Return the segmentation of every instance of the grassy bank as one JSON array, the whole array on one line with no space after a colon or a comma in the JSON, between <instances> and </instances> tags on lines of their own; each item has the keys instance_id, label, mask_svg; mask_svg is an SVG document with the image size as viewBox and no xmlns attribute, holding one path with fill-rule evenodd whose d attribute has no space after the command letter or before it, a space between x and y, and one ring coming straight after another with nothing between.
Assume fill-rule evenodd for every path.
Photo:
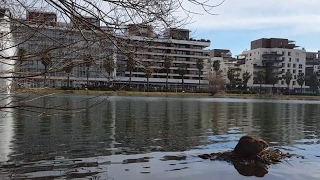
<instances>
[{"instance_id":1,"label":"grassy bank","mask_svg":"<svg viewBox=\"0 0 320 180\"><path fill-rule=\"evenodd\" d=\"M148 92L126 91L104 91L82 90L66 90L46 89L42 89L38 88L40 89L28 89L18 90L14 93L26 93L47 94L78 94L99 95L134 95L155 96L199 96L208 97L239 98L253 98L274 99L301 99L320 100L320 96L300 95L283 95L261 94L238 94L220 93L216 94L212 97L210 93L193 93L171 92Z\"/></svg>"}]
</instances>

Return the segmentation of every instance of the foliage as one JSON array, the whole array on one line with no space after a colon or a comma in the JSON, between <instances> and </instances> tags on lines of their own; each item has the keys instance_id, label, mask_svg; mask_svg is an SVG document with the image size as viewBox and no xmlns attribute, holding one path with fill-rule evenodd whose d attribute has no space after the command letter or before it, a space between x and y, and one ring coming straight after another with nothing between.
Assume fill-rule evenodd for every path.
<instances>
[{"instance_id":1,"label":"foliage","mask_svg":"<svg viewBox=\"0 0 320 180\"><path fill-rule=\"evenodd\" d=\"M74 64L72 60L70 59L66 59L66 61L63 68L65 72L69 74L70 73L71 73L74 67Z\"/></svg>"},{"instance_id":2,"label":"foliage","mask_svg":"<svg viewBox=\"0 0 320 180\"><path fill-rule=\"evenodd\" d=\"M173 58L170 56L165 56L164 61L164 67L166 70L166 89L168 92L168 78L170 67L172 66Z\"/></svg>"},{"instance_id":3,"label":"foliage","mask_svg":"<svg viewBox=\"0 0 320 180\"><path fill-rule=\"evenodd\" d=\"M288 89L290 84L290 83L292 79L292 75L290 71L287 71L283 77L283 78L288 86Z\"/></svg>"},{"instance_id":4,"label":"foliage","mask_svg":"<svg viewBox=\"0 0 320 180\"><path fill-rule=\"evenodd\" d=\"M278 73L273 71L271 74L270 79L270 81L273 86L278 83L279 80Z\"/></svg>"},{"instance_id":5,"label":"foliage","mask_svg":"<svg viewBox=\"0 0 320 180\"><path fill-rule=\"evenodd\" d=\"M302 87L305 81L305 74L303 73L299 73L297 77L297 82L301 87L300 91L301 89L301 94L302 92Z\"/></svg>"},{"instance_id":6,"label":"foliage","mask_svg":"<svg viewBox=\"0 0 320 180\"><path fill-rule=\"evenodd\" d=\"M201 86L200 88L201 84L201 72L204 67L204 63L203 59L198 59L196 64L198 71L199 75L198 73L199 77L199 92L200 90Z\"/></svg>"},{"instance_id":7,"label":"foliage","mask_svg":"<svg viewBox=\"0 0 320 180\"><path fill-rule=\"evenodd\" d=\"M229 80L231 85L234 85L235 83L235 75L236 77L235 73L235 69L228 69L227 73L227 77Z\"/></svg>"},{"instance_id":8,"label":"foliage","mask_svg":"<svg viewBox=\"0 0 320 180\"><path fill-rule=\"evenodd\" d=\"M185 63L181 63L178 68L178 72L182 79L182 89L184 92L184 76L187 72L187 65Z\"/></svg>"},{"instance_id":9,"label":"foliage","mask_svg":"<svg viewBox=\"0 0 320 180\"><path fill-rule=\"evenodd\" d=\"M219 60L215 60L213 63L213 68L216 73L220 70L220 61Z\"/></svg>"},{"instance_id":10,"label":"foliage","mask_svg":"<svg viewBox=\"0 0 320 180\"><path fill-rule=\"evenodd\" d=\"M319 93L318 89L320 84L320 83L317 77L316 73L313 73L309 79L310 84L310 88L313 92L313 93L318 95Z\"/></svg>"},{"instance_id":11,"label":"foliage","mask_svg":"<svg viewBox=\"0 0 320 180\"><path fill-rule=\"evenodd\" d=\"M104 59L103 66L105 70L108 74L109 76L111 72L115 70L114 69L116 68L116 62L115 64L114 59L109 56L108 56Z\"/></svg>"}]
</instances>

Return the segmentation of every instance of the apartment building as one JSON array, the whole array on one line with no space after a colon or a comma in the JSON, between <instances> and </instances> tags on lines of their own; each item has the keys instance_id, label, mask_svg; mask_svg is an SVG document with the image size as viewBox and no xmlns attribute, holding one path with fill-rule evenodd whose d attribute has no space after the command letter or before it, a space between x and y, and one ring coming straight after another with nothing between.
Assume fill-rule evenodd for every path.
<instances>
[{"instance_id":1,"label":"apartment building","mask_svg":"<svg viewBox=\"0 0 320 180\"><path fill-rule=\"evenodd\" d=\"M168 83L170 88L181 88L182 78L179 72L179 66L183 63L187 65L186 73L184 76L184 82L186 89L197 89L199 82L199 71L197 67L197 61L200 59L204 60L209 58L209 51L204 48L210 47L210 41L202 39L200 40L196 40L189 37L190 31L186 29L182 29L170 28L165 31L162 36L157 35L151 26L145 25L129 25L126 32L121 37L126 44L125 48L130 51L131 51L138 64L135 65L134 69L131 73L131 84L134 86L145 86L147 82L146 73L143 64L147 62L151 64L152 73L149 79L149 81L152 87L163 88L165 87L167 75L167 71L164 67L165 58L172 58L172 65L169 69L168 74ZM118 51L117 56L117 61L118 65L117 72L117 76L114 82L122 83L126 83L130 81L130 72L127 67L128 58L128 54L123 53ZM203 84L207 83L203 80L205 77L205 68L200 71L200 83Z\"/></svg>"},{"instance_id":2,"label":"apartment building","mask_svg":"<svg viewBox=\"0 0 320 180\"><path fill-rule=\"evenodd\" d=\"M69 75L69 86L74 87L83 88L89 81L89 85L95 85L108 84L110 77L114 76L113 74L109 75L103 68L103 60L109 56L114 57L114 45L97 31L93 30L91 27L73 23L76 21L68 23L62 23L57 21L57 15L51 12L31 11L27 11L25 19L15 19L7 16L2 17L2 21L5 17L12 35L11 42L11 46L15 46L11 50L7 57L14 57L13 59L17 60L15 64L15 70L16 76L27 77L25 78L16 78L17 87L28 87L32 88L47 87L57 87L68 86L67 78ZM64 68L67 59L73 60L73 68L71 73L65 72ZM46 68L41 61L41 55L48 54L50 61ZM89 68L84 62L86 56L93 58ZM88 17L88 21L93 23L93 26L99 26L98 20L94 20ZM23 61L18 60L20 57L23 50ZM5 31L5 26L1 26L2 31ZM44 72L47 67L47 73Z\"/></svg>"},{"instance_id":3,"label":"apartment building","mask_svg":"<svg viewBox=\"0 0 320 180\"><path fill-rule=\"evenodd\" d=\"M257 78L257 72L260 70L265 70L266 76L263 87L267 89L273 87L271 80L271 73L273 72L277 73L279 78L283 78L285 74L288 70L293 76L293 77L289 84L290 89L298 89L301 87L297 82L297 75L300 73L306 73L306 50L296 45L294 41L291 41L287 39L275 38L262 38L251 42L251 50L243 51L242 55L246 56L245 60L245 64L241 65L242 72L247 71L254 75L251 78L248 83L248 87L256 87L261 86ZM286 88L288 87L285 80L281 79L275 85L275 87L280 88ZM308 88L304 83L303 88Z\"/></svg>"},{"instance_id":4,"label":"apartment building","mask_svg":"<svg viewBox=\"0 0 320 180\"><path fill-rule=\"evenodd\" d=\"M57 21L57 15L51 12L33 11L26 12L26 18L17 20L10 18L10 31L13 33L11 42L17 46L8 57L18 57L19 51L23 49L25 62L16 63L15 70L21 76L26 75L29 77L19 81L19 87L59 87L67 85L67 77L69 76L69 83L71 87L83 87L86 85L103 85L107 84L111 81L115 83L124 84L129 82L130 74L126 66L128 58L128 52L132 53L133 57L138 63L131 74L131 80L133 85L144 86L146 83L145 69L143 67L144 62L151 62L152 73L149 79L151 86L165 87L167 71L164 68L164 58L169 57L173 59L172 65L169 70L169 77L168 82L171 87L180 88L182 80L178 70L180 64L185 63L187 68L184 77L185 87L195 88L199 83L199 71L196 65L197 59L206 59L209 51L204 49L210 46L210 40L196 40L189 37L190 30L184 29L169 28L160 36L156 34L151 26L141 25L128 25L123 34L112 34L114 41L110 43L109 39L95 31L97 27L104 30L108 33L115 33L114 31L100 26L99 20L88 17L81 21L76 17L71 17L70 23L62 23ZM103 67L103 61L108 57L112 57L117 66L111 74L106 73ZM72 59L74 66L71 73L67 73L62 69L67 59ZM41 63L41 56L46 53L50 55L50 66L46 67ZM93 60L89 67L89 69L84 61L88 54ZM200 76L201 83L204 84L202 80L204 77L202 69ZM83 21L90 22L84 24Z\"/></svg>"}]
</instances>

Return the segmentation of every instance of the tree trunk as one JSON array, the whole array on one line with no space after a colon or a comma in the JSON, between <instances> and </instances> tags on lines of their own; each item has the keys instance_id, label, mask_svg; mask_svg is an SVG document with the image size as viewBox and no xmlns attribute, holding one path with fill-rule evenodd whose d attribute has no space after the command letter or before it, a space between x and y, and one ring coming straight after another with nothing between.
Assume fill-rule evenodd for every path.
<instances>
[{"instance_id":1,"label":"tree trunk","mask_svg":"<svg viewBox=\"0 0 320 180\"><path fill-rule=\"evenodd\" d=\"M132 71L128 72L130 73L129 76L129 88L131 88L131 81Z\"/></svg>"},{"instance_id":2,"label":"tree trunk","mask_svg":"<svg viewBox=\"0 0 320 180\"><path fill-rule=\"evenodd\" d=\"M87 67L87 88L89 88L89 67Z\"/></svg>"},{"instance_id":3,"label":"tree trunk","mask_svg":"<svg viewBox=\"0 0 320 180\"><path fill-rule=\"evenodd\" d=\"M147 92L149 92L149 77L147 77Z\"/></svg>"},{"instance_id":4,"label":"tree trunk","mask_svg":"<svg viewBox=\"0 0 320 180\"><path fill-rule=\"evenodd\" d=\"M201 90L201 71L199 71L199 93Z\"/></svg>"},{"instance_id":5,"label":"tree trunk","mask_svg":"<svg viewBox=\"0 0 320 180\"><path fill-rule=\"evenodd\" d=\"M166 90L168 93L168 73L169 73L167 68L167 72L166 83Z\"/></svg>"},{"instance_id":6,"label":"tree trunk","mask_svg":"<svg viewBox=\"0 0 320 180\"><path fill-rule=\"evenodd\" d=\"M44 87L46 87L46 79L47 67L45 66L44 80Z\"/></svg>"},{"instance_id":7,"label":"tree trunk","mask_svg":"<svg viewBox=\"0 0 320 180\"><path fill-rule=\"evenodd\" d=\"M70 77L70 73L68 73L67 82L67 86L69 90L70 84L70 79L69 81Z\"/></svg>"},{"instance_id":8,"label":"tree trunk","mask_svg":"<svg viewBox=\"0 0 320 180\"><path fill-rule=\"evenodd\" d=\"M262 88L262 83L260 81L260 91L259 89L260 93Z\"/></svg>"},{"instance_id":9,"label":"tree trunk","mask_svg":"<svg viewBox=\"0 0 320 180\"><path fill-rule=\"evenodd\" d=\"M182 76L182 91L184 91L184 76Z\"/></svg>"}]
</instances>

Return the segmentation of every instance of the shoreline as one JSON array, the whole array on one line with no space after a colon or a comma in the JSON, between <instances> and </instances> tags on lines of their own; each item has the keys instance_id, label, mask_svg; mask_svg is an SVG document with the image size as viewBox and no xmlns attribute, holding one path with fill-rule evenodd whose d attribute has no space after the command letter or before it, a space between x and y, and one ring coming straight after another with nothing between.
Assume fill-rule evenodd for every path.
<instances>
[{"instance_id":1,"label":"shoreline","mask_svg":"<svg viewBox=\"0 0 320 180\"><path fill-rule=\"evenodd\" d=\"M77 94L98 95L134 95L155 96L199 96L203 97L220 98L248 98L269 99L295 99L300 100L304 99L313 100L320 100L320 96L304 95L284 95L262 94L238 94L222 93L218 93L213 96L209 93L193 93L171 92L149 92L127 91L106 91L84 90L67 90L45 89L22 89L24 90L18 90L13 92L16 93L24 93L45 94Z\"/></svg>"}]
</instances>

